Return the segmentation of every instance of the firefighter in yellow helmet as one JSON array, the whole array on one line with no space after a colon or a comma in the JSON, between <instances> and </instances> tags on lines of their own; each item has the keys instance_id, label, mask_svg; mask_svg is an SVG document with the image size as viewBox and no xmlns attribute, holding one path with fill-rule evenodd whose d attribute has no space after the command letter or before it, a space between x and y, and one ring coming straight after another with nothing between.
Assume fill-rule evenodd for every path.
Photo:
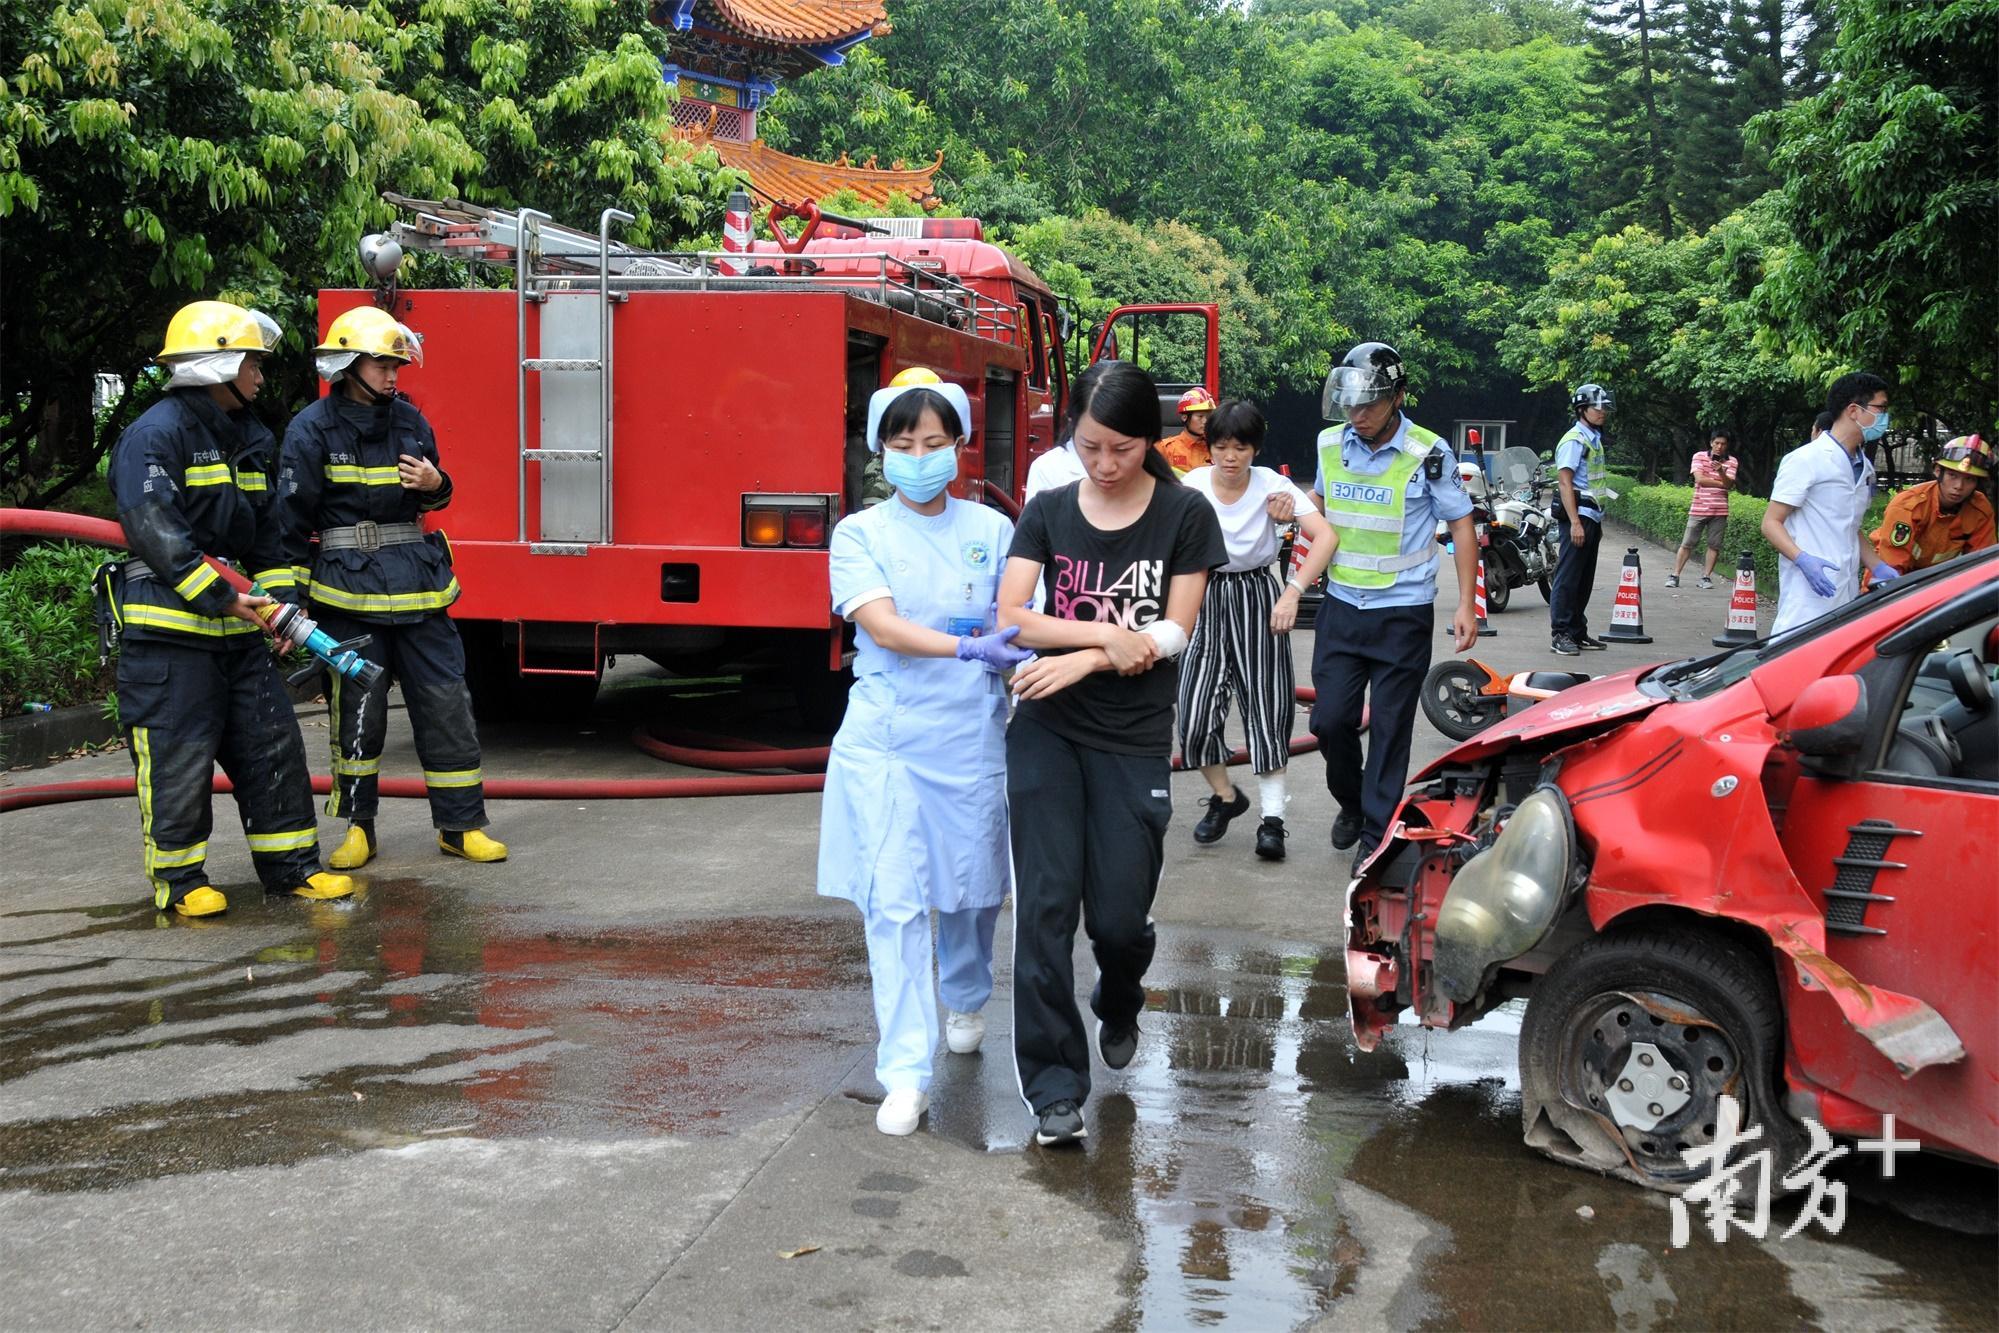
<instances>
[{"instance_id":1,"label":"firefighter in yellow helmet","mask_svg":"<svg viewBox=\"0 0 1999 1333\"><path fill-rule=\"evenodd\" d=\"M218 761L229 778L259 878L266 891L322 900L351 894L351 879L322 870L301 733L258 614L272 599L239 594L207 561L229 560L281 597L294 582L280 544L271 479L276 441L248 408L263 385L262 358L277 345L278 326L265 315L222 301L196 301L174 315L157 358L169 371L168 391L122 433L111 454L110 483L132 558L103 567L98 589L120 638L117 684L120 719L135 766L146 870L157 908L196 918L226 910L227 898L207 881L205 858L212 819L211 778Z\"/></svg>"},{"instance_id":2,"label":"firefighter in yellow helmet","mask_svg":"<svg viewBox=\"0 0 1999 1333\"><path fill-rule=\"evenodd\" d=\"M1206 425L1216 407L1216 400L1203 387L1195 387L1182 394L1176 404L1184 427L1180 433L1162 440L1155 446L1166 458L1178 474L1184 474L1198 467L1210 466L1210 454L1206 441Z\"/></svg>"},{"instance_id":3,"label":"firefighter in yellow helmet","mask_svg":"<svg viewBox=\"0 0 1999 1333\"><path fill-rule=\"evenodd\" d=\"M1901 575L1995 544L1995 513L1990 499L1978 489L1993 473L1993 448L1977 434L1953 438L1938 452L1933 480L1902 490L1891 499L1872 538L1879 562Z\"/></svg>"},{"instance_id":4,"label":"firefighter in yellow helmet","mask_svg":"<svg viewBox=\"0 0 1999 1333\"><path fill-rule=\"evenodd\" d=\"M366 690L331 673L333 785L325 811L351 822L330 863L337 869L359 868L373 856L390 677L401 684L442 852L481 863L506 859L507 847L487 836L480 753L460 638L446 611L460 593L446 539L423 528L420 519L449 505L453 484L442 470L434 432L420 411L396 390L401 368L423 358L419 335L381 309L363 306L335 318L315 351L317 368L332 390L295 417L285 437L281 478L285 553L316 621L337 639L364 639L360 652L386 669L375 689Z\"/></svg>"}]
</instances>

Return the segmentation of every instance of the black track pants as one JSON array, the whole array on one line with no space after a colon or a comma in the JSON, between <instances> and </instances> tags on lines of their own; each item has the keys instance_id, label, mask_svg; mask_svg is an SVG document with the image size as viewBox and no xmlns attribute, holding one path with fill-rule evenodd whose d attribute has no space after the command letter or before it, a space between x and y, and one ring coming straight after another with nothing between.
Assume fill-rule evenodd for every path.
<instances>
[{"instance_id":1,"label":"black track pants","mask_svg":"<svg viewBox=\"0 0 1999 1333\"><path fill-rule=\"evenodd\" d=\"M463 645L450 618L440 613L412 623L387 624L364 621L315 605L312 613L326 632L341 641L368 636L359 651L388 670L372 693L330 673L334 786L325 813L354 820L372 820L377 814L380 763L386 736L388 692L392 680L401 684L436 828L452 832L486 827L480 751L465 674Z\"/></svg>"},{"instance_id":2,"label":"black track pants","mask_svg":"<svg viewBox=\"0 0 1999 1333\"><path fill-rule=\"evenodd\" d=\"M295 713L274 659L261 637L219 651L149 640L127 640L121 647L117 673L120 716L136 771L146 873L161 910L209 882L204 861L212 825L211 781L217 762L233 783L236 805L259 877L267 891L287 892L321 869L308 769Z\"/></svg>"},{"instance_id":3,"label":"black track pants","mask_svg":"<svg viewBox=\"0 0 1999 1333\"><path fill-rule=\"evenodd\" d=\"M1013 982L1014 1053L1022 1094L1037 1114L1060 1100L1084 1102L1090 1090L1090 1039L1076 1002L1072 951L1079 917L1093 947L1100 979L1090 1002L1098 1018L1119 1025L1135 1022L1145 1003L1143 978L1154 954L1155 938L1149 915L1163 864L1163 841L1171 813L1168 757L1115 754L1082 745L1017 716L1007 731L1007 777L1015 883Z\"/></svg>"},{"instance_id":4,"label":"black track pants","mask_svg":"<svg viewBox=\"0 0 1999 1333\"><path fill-rule=\"evenodd\" d=\"M1558 550L1557 565L1552 579L1550 613L1551 637L1578 636L1587 633L1587 606L1593 590L1602 533L1598 521L1585 516L1582 521L1586 539L1579 547L1571 542L1567 521L1557 520Z\"/></svg>"}]
</instances>

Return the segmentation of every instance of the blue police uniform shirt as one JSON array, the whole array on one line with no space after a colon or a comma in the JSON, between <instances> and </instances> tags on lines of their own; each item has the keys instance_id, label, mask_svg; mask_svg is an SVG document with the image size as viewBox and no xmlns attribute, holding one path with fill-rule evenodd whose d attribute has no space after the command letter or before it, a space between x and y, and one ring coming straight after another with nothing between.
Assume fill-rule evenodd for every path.
<instances>
[{"instance_id":1,"label":"blue police uniform shirt","mask_svg":"<svg viewBox=\"0 0 1999 1333\"><path fill-rule=\"evenodd\" d=\"M1394 584L1382 589L1356 589L1328 581L1329 594L1362 609L1432 605L1437 595L1437 557L1443 548L1436 544L1436 523L1467 518L1473 506L1457 477L1455 456L1441 443L1435 449L1443 458L1441 477L1431 481L1424 466L1419 466L1407 485L1400 553L1413 555L1428 550L1433 558L1423 565L1398 572ZM1346 468L1360 475L1378 475L1385 472L1405 445L1411 422L1404 413L1392 438L1377 449L1360 440L1350 425L1341 430L1341 461ZM1312 490L1323 500L1326 484L1321 464Z\"/></svg>"},{"instance_id":2,"label":"blue police uniform shirt","mask_svg":"<svg viewBox=\"0 0 1999 1333\"><path fill-rule=\"evenodd\" d=\"M1564 436L1557 446L1555 458L1555 470L1570 469L1573 473L1573 483L1579 498L1578 508L1582 516L1601 523L1603 516L1600 506L1594 502L1591 479L1588 467L1589 450L1600 442L1600 433L1579 418L1573 429ZM1585 501L1581 497L1589 494L1592 499Z\"/></svg>"}]
</instances>

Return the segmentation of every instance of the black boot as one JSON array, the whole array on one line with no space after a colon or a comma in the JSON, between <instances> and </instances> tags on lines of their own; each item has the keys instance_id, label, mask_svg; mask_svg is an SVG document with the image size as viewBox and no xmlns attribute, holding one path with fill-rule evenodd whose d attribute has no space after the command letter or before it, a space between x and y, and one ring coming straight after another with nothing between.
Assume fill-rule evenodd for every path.
<instances>
[{"instance_id":1,"label":"black boot","mask_svg":"<svg viewBox=\"0 0 1999 1333\"><path fill-rule=\"evenodd\" d=\"M1231 820L1248 810L1250 802L1246 795L1234 788L1233 800L1216 795L1207 799L1208 811L1196 824L1193 831L1193 837L1197 844L1206 845L1214 843L1223 837Z\"/></svg>"},{"instance_id":2,"label":"black boot","mask_svg":"<svg viewBox=\"0 0 1999 1333\"><path fill-rule=\"evenodd\" d=\"M1331 829L1331 842L1334 849L1343 850L1353 847L1360 837L1363 830L1364 820L1362 812L1355 810L1349 810L1343 807L1336 817Z\"/></svg>"},{"instance_id":3,"label":"black boot","mask_svg":"<svg viewBox=\"0 0 1999 1333\"><path fill-rule=\"evenodd\" d=\"M1262 819L1256 834L1255 853L1261 859L1276 861L1283 860L1286 854L1285 839L1287 834L1281 817L1267 816Z\"/></svg>"}]
</instances>

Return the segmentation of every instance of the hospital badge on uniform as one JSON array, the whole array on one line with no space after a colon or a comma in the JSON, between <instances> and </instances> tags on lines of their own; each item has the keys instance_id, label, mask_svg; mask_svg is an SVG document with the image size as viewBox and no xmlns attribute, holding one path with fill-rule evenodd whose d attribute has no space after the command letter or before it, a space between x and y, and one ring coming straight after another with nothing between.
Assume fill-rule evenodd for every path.
<instances>
[{"instance_id":1,"label":"hospital badge on uniform","mask_svg":"<svg viewBox=\"0 0 1999 1333\"><path fill-rule=\"evenodd\" d=\"M989 543L982 541L970 541L962 545L962 557L967 566L977 569L985 569L990 563L992 551Z\"/></svg>"}]
</instances>

